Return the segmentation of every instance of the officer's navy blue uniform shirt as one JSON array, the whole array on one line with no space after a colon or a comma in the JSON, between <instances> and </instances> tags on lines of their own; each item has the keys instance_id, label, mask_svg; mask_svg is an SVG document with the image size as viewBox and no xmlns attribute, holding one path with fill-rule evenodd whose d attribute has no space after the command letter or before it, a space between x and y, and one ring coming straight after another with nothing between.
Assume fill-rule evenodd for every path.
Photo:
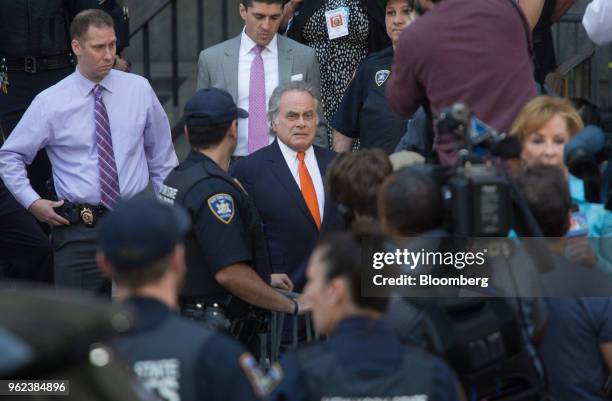
<instances>
[{"instance_id":1,"label":"officer's navy blue uniform shirt","mask_svg":"<svg viewBox=\"0 0 612 401\"><path fill-rule=\"evenodd\" d=\"M193 228L203 253L213 273L217 273L223 268L236 263L250 263L253 259L250 241L245 229L246 223L243 219L241 212L241 200L244 196L236 186L231 185L226 181L213 176L209 179L203 180L192 188L186 195L186 206L191 210L198 210L193 216ZM229 175L206 156L192 149L184 163L184 167L199 163L206 163L206 168L215 175L226 176L227 180L234 180ZM227 194L232 198L233 216L224 219L216 211L208 202L212 197L219 194Z\"/></svg>"},{"instance_id":2,"label":"officer's navy blue uniform shirt","mask_svg":"<svg viewBox=\"0 0 612 401\"><path fill-rule=\"evenodd\" d=\"M224 302L229 292L216 281L215 275L224 268L239 263L249 264L265 282L269 282L270 273L269 262L261 220L253 202L239 183L207 156L192 149L188 156L166 179L160 195L161 199L173 204L180 204L188 211L192 219L192 228L185 240L187 266L188 268L186 283L181 295L200 298L207 302Z\"/></svg>"},{"instance_id":3,"label":"officer's navy blue uniform shirt","mask_svg":"<svg viewBox=\"0 0 612 401\"><path fill-rule=\"evenodd\" d=\"M383 382L390 376L397 374L402 367L403 359L408 349L397 340L387 322L382 319L373 319L362 317L352 317L341 322L334 333L323 346L320 356L332 354L338 364L334 367L342 371L341 375L345 377L358 377L358 381ZM457 400L456 378L453 372L441 361L414 348L414 362L415 371L406 374L406 381L417 380L416 375L420 376L422 382L426 383L420 392L427 393L432 397L427 400ZM271 400L297 400L304 401L314 399L318 396L311 393L306 376L300 364L299 356L293 352L283 358L282 365L285 377L271 396ZM417 371L425 366L432 370L426 372ZM376 397L380 394L359 394L363 397L369 396ZM322 394L329 397L342 396L337 394ZM412 394L400 394L408 397Z\"/></svg>"},{"instance_id":4,"label":"officer's navy blue uniform shirt","mask_svg":"<svg viewBox=\"0 0 612 401\"><path fill-rule=\"evenodd\" d=\"M131 363L134 370L145 386L163 400L183 401L200 400L238 401L258 399L246 375L249 371L241 359L248 356L241 346L223 335L209 330L203 326L175 314L164 304L152 298L131 298L126 303L135 309L136 322L132 330L115 340L113 344L121 356Z\"/></svg>"},{"instance_id":5,"label":"officer's navy blue uniform shirt","mask_svg":"<svg viewBox=\"0 0 612 401\"><path fill-rule=\"evenodd\" d=\"M393 153L401 137L406 131L408 120L397 115L391 110L385 98L385 87L393 61L393 48L390 47L381 51L368 56L359 67L354 78L347 89L340 105L331 122L332 127L345 136L352 138L360 139L361 148L382 148L388 154Z\"/></svg>"}]
</instances>

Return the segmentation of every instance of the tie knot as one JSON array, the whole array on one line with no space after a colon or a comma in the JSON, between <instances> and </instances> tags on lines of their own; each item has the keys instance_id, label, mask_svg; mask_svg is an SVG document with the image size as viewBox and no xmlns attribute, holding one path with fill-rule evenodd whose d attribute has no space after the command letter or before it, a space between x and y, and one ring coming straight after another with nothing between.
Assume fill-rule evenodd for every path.
<instances>
[{"instance_id":1,"label":"tie knot","mask_svg":"<svg viewBox=\"0 0 612 401\"><path fill-rule=\"evenodd\" d=\"M264 48L263 46L259 45L255 45L253 48L253 50L256 56L259 56L262 52Z\"/></svg>"},{"instance_id":2,"label":"tie knot","mask_svg":"<svg viewBox=\"0 0 612 401\"><path fill-rule=\"evenodd\" d=\"M94 96L96 100L101 100L103 88L99 85L95 85L94 88L93 93L94 91Z\"/></svg>"},{"instance_id":3,"label":"tie knot","mask_svg":"<svg viewBox=\"0 0 612 401\"><path fill-rule=\"evenodd\" d=\"M300 162L303 162L305 157L305 152L301 151L297 152L297 157Z\"/></svg>"}]
</instances>

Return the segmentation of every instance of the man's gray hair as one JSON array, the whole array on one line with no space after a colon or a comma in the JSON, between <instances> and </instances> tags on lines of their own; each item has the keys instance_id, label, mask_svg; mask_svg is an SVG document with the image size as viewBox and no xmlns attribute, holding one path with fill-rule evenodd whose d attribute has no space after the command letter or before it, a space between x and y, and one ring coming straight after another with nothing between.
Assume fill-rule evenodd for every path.
<instances>
[{"instance_id":1,"label":"man's gray hair","mask_svg":"<svg viewBox=\"0 0 612 401\"><path fill-rule=\"evenodd\" d=\"M280 85L275 88L270 98L268 106L268 118L270 122L277 122L280 108L280 101L284 93L292 91L304 92L308 93L313 97L315 105L316 121L318 125L319 117L321 111L319 102L312 86L302 81L292 81Z\"/></svg>"}]
</instances>

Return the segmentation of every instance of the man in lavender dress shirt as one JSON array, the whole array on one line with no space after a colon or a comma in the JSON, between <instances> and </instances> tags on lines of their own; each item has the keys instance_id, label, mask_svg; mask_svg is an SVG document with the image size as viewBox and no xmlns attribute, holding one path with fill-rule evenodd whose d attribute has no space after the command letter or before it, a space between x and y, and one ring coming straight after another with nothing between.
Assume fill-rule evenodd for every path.
<instances>
[{"instance_id":1,"label":"man in lavender dress shirt","mask_svg":"<svg viewBox=\"0 0 612 401\"><path fill-rule=\"evenodd\" d=\"M97 270L95 258L96 246L96 222L106 214L120 198L129 198L144 190L150 181L156 193L166 176L178 163L172 143L168 119L147 79L112 69L116 51L116 40L112 18L101 10L86 10L76 16L71 26L72 49L79 61L75 72L36 97L11 135L0 150L0 174L6 185L18 201L38 219L53 226L52 239L55 252L55 285L107 292L109 287ZM58 201L45 199L45 195L35 192L27 178L25 165L31 163L37 151L44 148L47 152L53 169L53 181ZM74 207L72 215L59 212L61 206Z\"/></svg>"}]
</instances>

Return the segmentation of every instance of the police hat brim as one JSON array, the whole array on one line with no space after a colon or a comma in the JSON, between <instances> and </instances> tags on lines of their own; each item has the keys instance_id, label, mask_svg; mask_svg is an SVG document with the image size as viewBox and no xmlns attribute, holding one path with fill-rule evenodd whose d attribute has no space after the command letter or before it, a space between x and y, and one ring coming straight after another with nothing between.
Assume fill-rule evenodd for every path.
<instances>
[{"instance_id":1,"label":"police hat brim","mask_svg":"<svg viewBox=\"0 0 612 401\"><path fill-rule=\"evenodd\" d=\"M240 118L248 118L249 116L248 112L245 110L241 108L237 108L237 117Z\"/></svg>"},{"instance_id":2,"label":"police hat brim","mask_svg":"<svg viewBox=\"0 0 612 401\"><path fill-rule=\"evenodd\" d=\"M121 201L111 213L101 223L98 230L98 247L115 266L132 266L136 268L142 267L171 253L177 244L183 242L183 238L190 228L190 217L181 207L164 204L151 195L147 194L139 194L131 199Z\"/></svg>"}]
</instances>

